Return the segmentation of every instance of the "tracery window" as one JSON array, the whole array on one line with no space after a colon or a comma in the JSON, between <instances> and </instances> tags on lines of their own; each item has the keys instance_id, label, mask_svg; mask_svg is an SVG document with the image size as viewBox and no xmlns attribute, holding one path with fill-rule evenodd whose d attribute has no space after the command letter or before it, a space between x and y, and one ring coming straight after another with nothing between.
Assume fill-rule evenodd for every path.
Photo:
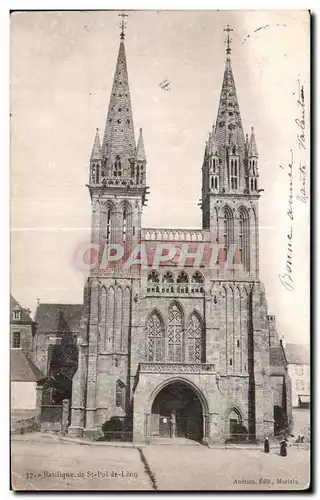
<instances>
[{"instance_id":1,"label":"tracery window","mask_svg":"<svg viewBox=\"0 0 320 500\"><path fill-rule=\"evenodd\" d=\"M159 276L157 272L155 271L151 271L151 272L148 276L147 292L159 292Z\"/></svg>"},{"instance_id":2,"label":"tracery window","mask_svg":"<svg viewBox=\"0 0 320 500\"><path fill-rule=\"evenodd\" d=\"M192 277L191 282L191 292L193 293L198 292L203 293L203 286L204 280L202 275L200 272L196 271Z\"/></svg>"},{"instance_id":3,"label":"tracery window","mask_svg":"<svg viewBox=\"0 0 320 500\"><path fill-rule=\"evenodd\" d=\"M183 271L178 275L177 280L177 292L182 293L188 293L188 288L189 278L187 273Z\"/></svg>"},{"instance_id":4,"label":"tracery window","mask_svg":"<svg viewBox=\"0 0 320 500\"><path fill-rule=\"evenodd\" d=\"M146 356L148 362L159 362L163 361L163 352L164 330L164 325L162 319L157 312L153 312L150 316L148 320L147 327L147 351Z\"/></svg>"},{"instance_id":5,"label":"tracery window","mask_svg":"<svg viewBox=\"0 0 320 500\"><path fill-rule=\"evenodd\" d=\"M203 328L202 323L199 317L196 313L193 313L189 320L187 332L188 334L188 362L195 363L201 363L203 360L204 351L203 348Z\"/></svg>"},{"instance_id":6,"label":"tracery window","mask_svg":"<svg viewBox=\"0 0 320 500\"><path fill-rule=\"evenodd\" d=\"M169 307L168 325L167 348L167 356L169 362L182 362L182 344L183 326L182 313L178 305L174 303Z\"/></svg>"},{"instance_id":7,"label":"tracery window","mask_svg":"<svg viewBox=\"0 0 320 500\"><path fill-rule=\"evenodd\" d=\"M165 293L173 293L174 291L174 280L173 275L169 272L167 272L163 275L162 280L162 292Z\"/></svg>"}]
</instances>

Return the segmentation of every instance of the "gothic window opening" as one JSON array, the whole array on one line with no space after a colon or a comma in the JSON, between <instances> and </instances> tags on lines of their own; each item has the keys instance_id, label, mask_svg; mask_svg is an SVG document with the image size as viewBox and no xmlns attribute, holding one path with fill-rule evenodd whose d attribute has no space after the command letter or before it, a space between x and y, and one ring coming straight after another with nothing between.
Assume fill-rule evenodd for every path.
<instances>
[{"instance_id":1,"label":"gothic window opening","mask_svg":"<svg viewBox=\"0 0 320 500\"><path fill-rule=\"evenodd\" d=\"M250 257L249 253L250 251L249 221L249 217L247 212L245 209L241 209L240 213L239 222L239 253L240 263L243 263L244 270L249 271Z\"/></svg>"},{"instance_id":2,"label":"gothic window opening","mask_svg":"<svg viewBox=\"0 0 320 500\"><path fill-rule=\"evenodd\" d=\"M127 212L126 208L124 208L123 212L123 216L122 233L122 240L124 241L126 240L127 226Z\"/></svg>"},{"instance_id":3,"label":"gothic window opening","mask_svg":"<svg viewBox=\"0 0 320 500\"><path fill-rule=\"evenodd\" d=\"M167 346L167 357L169 362L182 362L182 344L183 326L182 313L178 305L174 303L170 306L169 310L168 323Z\"/></svg>"},{"instance_id":4,"label":"gothic window opening","mask_svg":"<svg viewBox=\"0 0 320 500\"><path fill-rule=\"evenodd\" d=\"M227 262L227 258L230 245L233 243L233 218L231 210L227 207L224 209L223 228L223 232L224 258L225 262Z\"/></svg>"},{"instance_id":5,"label":"gothic window opening","mask_svg":"<svg viewBox=\"0 0 320 500\"><path fill-rule=\"evenodd\" d=\"M95 183L96 177L96 167L94 166L92 166L91 176L91 180L94 184Z\"/></svg>"},{"instance_id":6,"label":"gothic window opening","mask_svg":"<svg viewBox=\"0 0 320 500\"><path fill-rule=\"evenodd\" d=\"M216 159L213 159L213 172L216 172Z\"/></svg>"},{"instance_id":7,"label":"gothic window opening","mask_svg":"<svg viewBox=\"0 0 320 500\"><path fill-rule=\"evenodd\" d=\"M218 177L215 177L214 182L214 188L217 189L218 189Z\"/></svg>"},{"instance_id":8,"label":"gothic window opening","mask_svg":"<svg viewBox=\"0 0 320 500\"><path fill-rule=\"evenodd\" d=\"M213 189L214 185L214 180L212 176L211 178L211 189Z\"/></svg>"},{"instance_id":9,"label":"gothic window opening","mask_svg":"<svg viewBox=\"0 0 320 500\"><path fill-rule=\"evenodd\" d=\"M138 185L140 182L140 174L139 167L137 164L136 173L136 184Z\"/></svg>"},{"instance_id":10,"label":"gothic window opening","mask_svg":"<svg viewBox=\"0 0 320 500\"><path fill-rule=\"evenodd\" d=\"M191 282L191 292L194 293L198 292L202 293L203 291L203 287L204 279L201 273L197 271L196 271L192 277Z\"/></svg>"},{"instance_id":11,"label":"gothic window opening","mask_svg":"<svg viewBox=\"0 0 320 500\"><path fill-rule=\"evenodd\" d=\"M107 209L106 224L106 238L107 242L110 242L111 228L111 209L109 208Z\"/></svg>"},{"instance_id":12,"label":"gothic window opening","mask_svg":"<svg viewBox=\"0 0 320 500\"><path fill-rule=\"evenodd\" d=\"M117 177L122 177L122 167L119 155L117 155L114 164L114 176Z\"/></svg>"},{"instance_id":13,"label":"gothic window opening","mask_svg":"<svg viewBox=\"0 0 320 500\"><path fill-rule=\"evenodd\" d=\"M231 189L237 189L238 187L238 183L237 160L233 160L232 158L231 163Z\"/></svg>"},{"instance_id":14,"label":"gothic window opening","mask_svg":"<svg viewBox=\"0 0 320 500\"><path fill-rule=\"evenodd\" d=\"M174 280L173 275L169 272L167 272L163 275L162 280L162 292L165 293L173 293L174 291Z\"/></svg>"},{"instance_id":15,"label":"gothic window opening","mask_svg":"<svg viewBox=\"0 0 320 500\"><path fill-rule=\"evenodd\" d=\"M147 349L146 356L148 362L159 362L163 361L164 355L163 343L164 341L164 325L162 319L157 312L153 312L150 316L148 320L147 327Z\"/></svg>"},{"instance_id":16,"label":"gothic window opening","mask_svg":"<svg viewBox=\"0 0 320 500\"><path fill-rule=\"evenodd\" d=\"M151 272L148 276L147 292L159 292L159 276L157 272L155 271L151 271Z\"/></svg>"},{"instance_id":17,"label":"gothic window opening","mask_svg":"<svg viewBox=\"0 0 320 500\"><path fill-rule=\"evenodd\" d=\"M14 310L12 316L14 321L15 320L20 320L21 315L21 311L19 310Z\"/></svg>"},{"instance_id":18,"label":"gothic window opening","mask_svg":"<svg viewBox=\"0 0 320 500\"><path fill-rule=\"evenodd\" d=\"M116 399L115 404L116 402L116 407L120 408L125 409L125 385L121 380L117 380L116 385Z\"/></svg>"},{"instance_id":19,"label":"gothic window opening","mask_svg":"<svg viewBox=\"0 0 320 500\"><path fill-rule=\"evenodd\" d=\"M181 293L188 293L188 288L189 278L187 273L183 271L178 275L177 280L177 291Z\"/></svg>"},{"instance_id":20,"label":"gothic window opening","mask_svg":"<svg viewBox=\"0 0 320 500\"><path fill-rule=\"evenodd\" d=\"M257 179L255 179L254 181L254 185L256 192L257 190Z\"/></svg>"},{"instance_id":21,"label":"gothic window opening","mask_svg":"<svg viewBox=\"0 0 320 500\"><path fill-rule=\"evenodd\" d=\"M204 353L203 344L204 346L203 337L203 328L202 323L197 313L193 313L189 320L187 332L188 336L188 362L193 363L199 363L203 362Z\"/></svg>"}]
</instances>

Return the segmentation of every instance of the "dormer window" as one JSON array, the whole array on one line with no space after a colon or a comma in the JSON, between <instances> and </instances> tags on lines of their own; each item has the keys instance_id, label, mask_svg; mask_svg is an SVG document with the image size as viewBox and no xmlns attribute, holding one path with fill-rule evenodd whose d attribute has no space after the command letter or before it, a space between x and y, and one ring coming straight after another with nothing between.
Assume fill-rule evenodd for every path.
<instances>
[{"instance_id":1,"label":"dormer window","mask_svg":"<svg viewBox=\"0 0 320 500\"><path fill-rule=\"evenodd\" d=\"M13 313L13 320L18 320L18 322L21 318L21 311L19 310L14 310Z\"/></svg>"}]
</instances>

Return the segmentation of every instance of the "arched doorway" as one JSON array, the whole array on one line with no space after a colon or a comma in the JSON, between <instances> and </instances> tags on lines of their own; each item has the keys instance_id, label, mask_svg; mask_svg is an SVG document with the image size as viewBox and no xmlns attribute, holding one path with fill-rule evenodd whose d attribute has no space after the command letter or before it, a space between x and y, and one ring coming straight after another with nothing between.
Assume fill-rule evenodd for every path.
<instances>
[{"instance_id":1,"label":"arched doorway","mask_svg":"<svg viewBox=\"0 0 320 500\"><path fill-rule=\"evenodd\" d=\"M201 442L203 438L203 413L201 401L195 391L186 383L179 381L175 381L170 384L165 386L156 396L153 402L151 410L149 430L149 436L169 437L182 437Z\"/></svg>"}]
</instances>

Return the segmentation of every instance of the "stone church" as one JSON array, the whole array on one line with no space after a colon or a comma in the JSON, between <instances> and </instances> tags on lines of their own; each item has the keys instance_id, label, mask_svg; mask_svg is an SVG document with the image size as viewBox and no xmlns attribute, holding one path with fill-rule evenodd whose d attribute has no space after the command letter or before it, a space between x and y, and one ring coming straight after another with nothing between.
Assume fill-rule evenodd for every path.
<instances>
[{"instance_id":1,"label":"stone church","mask_svg":"<svg viewBox=\"0 0 320 500\"><path fill-rule=\"evenodd\" d=\"M77 337L78 355L78 368L73 378L69 434L94 438L100 434L102 423L114 416L119 417L132 432L134 443L144 443L157 436L185 437L209 444L224 441L240 432L254 439L274 435L275 407L290 399L285 357L276 354L283 350L276 331L274 316L269 316L264 286L259 277L259 156L253 127L249 136L244 134L231 60L231 51L228 29L227 50L218 113L204 148L203 163L199 157L202 179L202 229L142 228L142 216L147 194L147 160L141 128L136 144L123 29L102 141L97 130L90 159L88 186L92 209L91 256L91 270L85 284L81 321ZM154 255L171 244L177 253L154 266ZM117 261L107 250L107 266L104 259L106 245L117 253L120 244L124 254ZM137 253L131 266L125 265L130 254L137 247L142 251ZM184 248L189 248L183 266L177 264ZM270 360L270 349L277 360L277 368L274 374ZM218 245L217 258L206 255ZM232 246L236 249L230 263L227 257ZM198 259L200 246L204 247L203 260ZM142 266L139 262L143 248L145 256Z\"/></svg>"}]
</instances>

